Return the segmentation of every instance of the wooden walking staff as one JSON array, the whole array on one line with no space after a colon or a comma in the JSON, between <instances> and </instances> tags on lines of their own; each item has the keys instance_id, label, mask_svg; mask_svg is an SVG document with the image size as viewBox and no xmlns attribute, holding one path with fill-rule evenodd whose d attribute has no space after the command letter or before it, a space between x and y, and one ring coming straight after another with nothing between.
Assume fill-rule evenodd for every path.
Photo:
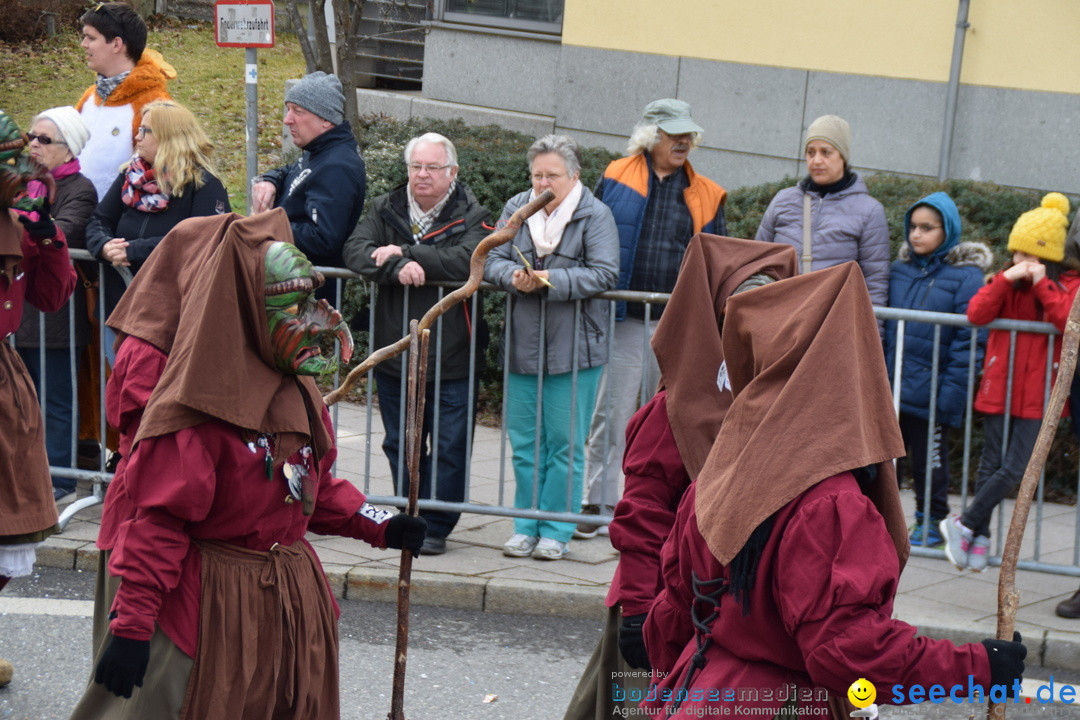
<instances>
[{"instance_id":1,"label":"wooden walking staff","mask_svg":"<svg viewBox=\"0 0 1080 720\"><path fill-rule=\"evenodd\" d=\"M528 217L555 199L552 190L545 190L542 194L522 207L511 216L504 227L488 236L478 244L471 257L469 278L463 286L446 295L426 312L417 325L420 332L431 328L436 319L456 304L468 298L478 289L483 277L484 266L487 256L492 249L511 240ZM341 385L323 398L326 405L331 406L343 398L365 374L381 362L401 354L409 346L410 336L405 336L401 340L375 351L349 373Z\"/></svg>"},{"instance_id":2,"label":"wooden walking staff","mask_svg":"<svg viewBox=\"0 0 1080 720\"><path fill-rule=\"evenodd\" d=\"M416 516L419 487L419 466L424 410L429 331L436 319L452 307L470 297L480 287L486 259L492 249L513 239L526 219L553 200L554 192L546 190L541 195L515 212L503 227L480 242L471 257L469 279L462 287L446 295L419 320L411 321L409 335L390 345L377 350L351 371L340 386L323 398L328 407L343 398L367 372L381 362L401 354L406 348L410 349L407 383L406 408L406 446L409 475L409 488L406 512ZM407 653L411 569L413 557L410 551L402 550L398 586L397 639L391 709L387 720L404 720L403 703Z\"/></svg>"},{"instance_id":3,"label":"wooden walking staff","mask_svg":"<svg viewBox=\"0 0 1080 720\"><path fill-rule=\"evenodd\" d=\"M419 472L425 399L427 359L430 330L418 331L419 323L414 319L410 324L408 369L406 403L406 446L409 483L406 513L415 517L418 513ZM391 704L388 720L405 720L403 709L409 623L410 584L413 556L410 550L402 549L399 570L397 615L397 634Z\"/></svg>"},{"instance_id":4,"label":"wooden walking staff","mask_svg":"<svg viewBox=\"0 0 1080 720\"><path fill-rule=\"evenodd\" d=\"M1072 381L1077 362L1077 350L1080 343L1080 293L1074 298L1067 320L1063 337L1058 371L1035 445L1018 491L1001 559L998 594L997 639L1009 641L1013 639L1015 617L1019 602L1019 593L1015 585L1016 566L1032 498L1045 464ZM987 713L988 720L1004 720L1006 705L989 701Z\"/></svg>"}]
</instances>

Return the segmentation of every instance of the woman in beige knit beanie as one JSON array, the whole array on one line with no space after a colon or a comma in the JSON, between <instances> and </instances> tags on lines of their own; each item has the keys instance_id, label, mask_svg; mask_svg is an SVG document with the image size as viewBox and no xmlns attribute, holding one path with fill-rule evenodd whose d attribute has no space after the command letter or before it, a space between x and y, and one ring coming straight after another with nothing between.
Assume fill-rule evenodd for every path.
<instances>
[{"instance_id":1,"label":"woman in beige knit beanie","mask_svg":"<svg viewBox=\"0 0 1080 720\"><path fill-rule=\"evenodd\" d=\"M865 278L873 303L882 307L887 302L890 244L884 209L879 202L870 196L862 178L851 169L852 133L849 124L837 115L824 115L813 121L807 129L802 149L808 174L797 185L780 191L770 203L756 234L756 240L785 243L793 246L800 257L802 273L837 265L853 260L858 262Z\"/></svg>"}]
</instances>

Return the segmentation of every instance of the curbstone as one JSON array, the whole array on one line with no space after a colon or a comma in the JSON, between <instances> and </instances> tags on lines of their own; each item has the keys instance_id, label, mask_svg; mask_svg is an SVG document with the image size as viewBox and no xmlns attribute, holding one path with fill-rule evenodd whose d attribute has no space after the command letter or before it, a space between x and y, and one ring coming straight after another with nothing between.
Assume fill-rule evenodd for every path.
<instances>
[{"instance_id":1,"label":"curbstone","mask_svg":"<svg viewBox=\"0 0 1080 720\"><path fill-rule=\"evenodd\" d=\"M82 547L86 545L85 541L69 540L53 536L46 544L37 548L35 564L40 566L58 568L71 570L75 569L75 553Z\"/></svg>"},{"instance_id":2,"label":"curbstone","mask_svg":"<svg viewBox=\"0 0 1080 720\"><path fill-rule=\"evenodd\" d=\"M410 603L414 605L425 605L477 611L484 611L486 579L420 571L412 573L410 597ZM357 567L348 572L346 597L351 600L397 603L398 569Z\"/></svg>"},{"instance_id":3,"label":"curbstone","mask_svg":"<svg viewBox=\"0 0 1080 720\"><path fill-rule=\"evenodd\" d=\"M95 544L91 543L82 547L75 549L74 554L74 569L81 570L96 572L98 568L100 551Z\"/></svg>"},{"instance_id":4,"label":"curbstone","mask_svg":"<svg viewBox=\"0 0 1080 720\"><path fill-rule=\"evenodd\" d=\"M602 621L606 617L607 609L605 604L606 588L595 588L520 580L493 579L488 582L483 607L483 611L511 614L526 614Z\"/></svg>"}]
</instances>

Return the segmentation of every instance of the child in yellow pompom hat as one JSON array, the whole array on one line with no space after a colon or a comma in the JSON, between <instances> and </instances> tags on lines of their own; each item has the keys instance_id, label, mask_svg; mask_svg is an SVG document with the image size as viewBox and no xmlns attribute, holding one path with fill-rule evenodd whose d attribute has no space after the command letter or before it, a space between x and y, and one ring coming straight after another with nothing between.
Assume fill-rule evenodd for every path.
<instances>
[{"instance_id":1,"label":"child in yellow pompom hat","mask_svg":"<svg viewBox=\"0 0 1080 720\"><path fill-rule=\"evenodd\" d=\"M1009 365L1010 332L1003 330L989 331L982 379L974 404L975 410L984 413L984 445L977 476L975 497L960 517L953 516L941 521L940 528L945 540L947 557L961 570L983 571L987 568L990 518L995 508L1020 480L1031 455L1041 423L1045 400L1048 335L1017 332L1013 359L1011 402L1006 406ZM1012 261L975 294L967 306L967 318L978 326L1000 318L1052 322L1062 333L1074 297L1080 285L1080 273L1070 265L1063 264L1070 203L1063 194L1048 193L1039 207L1022 214L1009 235L1008 249L1013 253ZM1057 368L1061 345L1055 342L1053 364ZM1006 412L1009 416L1009 438L1003 436Z\"/></svg>"}]
</instances>

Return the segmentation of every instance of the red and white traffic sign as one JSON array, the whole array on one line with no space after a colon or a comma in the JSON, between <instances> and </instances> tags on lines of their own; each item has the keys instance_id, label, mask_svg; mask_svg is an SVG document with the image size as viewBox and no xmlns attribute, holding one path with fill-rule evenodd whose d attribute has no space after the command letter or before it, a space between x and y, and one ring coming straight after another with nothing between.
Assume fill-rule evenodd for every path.
<instances>
[{"instance_id":1,"label":"red and white traffic sign","mask_svg":"<svg viewBox=\"0 0 1080 720\"><path fill-rule=\"evenodd\" d=\"M215 33L217 45L223 47L269 48L274 46L275 33L274 16L274 4L272 0L215 0Z\"/></svg>"}]
</instances>

